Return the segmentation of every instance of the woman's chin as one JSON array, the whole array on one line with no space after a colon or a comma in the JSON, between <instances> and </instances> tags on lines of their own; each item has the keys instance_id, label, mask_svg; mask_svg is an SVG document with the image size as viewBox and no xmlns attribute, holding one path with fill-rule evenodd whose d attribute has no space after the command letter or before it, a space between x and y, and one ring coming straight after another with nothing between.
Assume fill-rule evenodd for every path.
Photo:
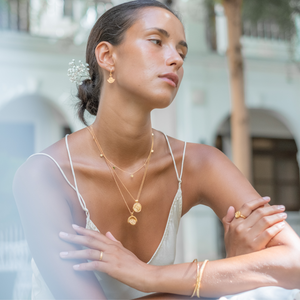
<instances>
[{"instance_id":1,"label":"woman's chin","mask_svg":"<svg viewBox=\"0 0 300 300\"><path fill-rule=\"evenodd\" d=\"M163 97L159 96L161 97L155 97L153 101L151 101L151 105L152 109L161 109L166 108L173 102L174 98L175 97Z\"/></svg>"},{"instance_id":2,"label":"woman's chin","mask_svg":"<svg viewBox=\"0 0 300 300\"><path fill-rule=\"evenodd\" d=\"M161 91L160 93L155 93L155 95L152 95L149 101L151 101L151 107L152 105L154 110L155 108L159 109L162 109L168 107L173 101L176 95L175 91L169 92L170 91L164 92Z\"/></svg>"}]
</instances>

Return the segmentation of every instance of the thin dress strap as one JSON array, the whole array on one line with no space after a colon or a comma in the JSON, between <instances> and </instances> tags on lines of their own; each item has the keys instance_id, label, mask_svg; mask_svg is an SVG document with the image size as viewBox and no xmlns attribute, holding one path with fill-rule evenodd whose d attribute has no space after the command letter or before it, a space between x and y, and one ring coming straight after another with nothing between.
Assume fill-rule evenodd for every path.
<instances>
[{"instance_id":1,"label":"thin dress strap","mask_svg":"<svg viewBox=\"0 0 300 300\"><path fill-rule=\"evenodd\" d=\"M29 156L27 160L32 157L40 155L45 156L49 158L53 161L60 171L62 175L71 188L77 193L77 196L79 200L79 202L83 210L85 211L87 219L88 218L90 218L90 215L83 198L79 192L77 186L77 184L74 171L72 162L67 142L66 140L67 150L71 166L73 176L75 185L75 187L72 185L68 179L60 166L56 160L51 156L45 153L36 153L30 156Z\"/></svg>"},{"instance_id":2,"label":"thin dress strap","mask_svg":"<svg viewBox=\"0 0 300 300\"><path fill-rule=\"evenodd\" d=\"M90 215L88 210L87 208L84 200L80 194L78 189L77 182L73 165L70 152L67 138L68 134L65 137L66 147L70 163L71 169L73 176L74 183L75 187L75 190L77 194L79 202L80 202L82 208L85 212L88 220L89 218L90 220Z\"/></svg>"},{"instance_id":3,"label":"thin dress strap","mask_svg":"<svg viewBox=\"0 0 300 300\"><path fill-rule=\"evenodd\" d=\"M180 176L179 177L178 172L175 160L170 143L169 142L167 135L164 133L166 139L170 152L173 162L175 169L176 175L179 182L180 183L182 182L182 178L183 170L184 161L186 149L186 142L184 142L184 147L183 151L182 160Z\"/></svg>"},{"instance_id":4,"label":"thin dress strap","mask_svg":"<svg viewBox=\"0 0 300 300\"><path fill-rule=\"evenodd\" d=\"M70 182L67 178L63 171L55 159L51 156L45 153L36 153L34 154L33 154L26 159L28 160L30 158L34 156L39 156L37 155L45 156L51 159L56 165L60 171L64 178L71 187L72 188L75 190L75 188Z\"/></svg>"}]
</instances>

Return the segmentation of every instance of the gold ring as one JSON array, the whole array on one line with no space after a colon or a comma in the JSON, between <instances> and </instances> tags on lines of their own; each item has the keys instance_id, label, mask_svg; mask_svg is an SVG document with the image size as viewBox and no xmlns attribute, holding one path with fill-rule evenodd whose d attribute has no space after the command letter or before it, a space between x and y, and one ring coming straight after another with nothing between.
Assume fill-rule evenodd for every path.
<instances>
[{"instance_id":1,"label":"gold ring","mask_svg":"<svg viewBox=\"0 0 300 300\"><path fill-rule=\"evenodd\" d=\"M100 251L100 254L99 261L102 261L103 257L103 251Z\"/></svg>"},{"instance_id":2,"label":"gold ring","mask_svg":"<svg viewBox=\"0 0 300 300\"><path fill-rule=\"evenodd\" d=\"M237 211L235 214L235 218L237 219L241 217L241 218L245 219L247 218L243 215L242 215L240 211Z\"/></svg>"}]
</instances>

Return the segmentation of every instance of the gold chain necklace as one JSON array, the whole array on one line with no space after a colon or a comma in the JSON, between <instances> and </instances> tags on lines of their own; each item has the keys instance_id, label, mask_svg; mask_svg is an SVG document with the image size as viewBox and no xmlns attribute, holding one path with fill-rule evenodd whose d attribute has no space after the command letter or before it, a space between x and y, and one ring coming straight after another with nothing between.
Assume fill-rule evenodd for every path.
<instances>
[{"instance_id":1,"label":"gold chain necklace","mask_svg":"<svg viewBox=\"0 0 300 300\"><path fill-rule=\"evenodd\" d=\"M92 126L88 126L87 128L92 136L95 143L100 153L100 157L102 158L104 157L106 163L111 173L119 191L128 210L131 215L129 217L127 221L129 224L134 225L137 223L137 218L133 215L135 211L137 213L142 210L142 206L139 202L139 198L141 193L144 182L146 177L147 171L149 164L151 155L154 151L153 152L154 139L154 135L152 132L152 143L150 152L145 162L142 167L146 165L145 171L142 180L139 190L138 194L137 199L134 198L125 185L121 180L117 174L115 170L115 166L108 160L103 151L98 140L95 135ZM116 175L119 180L125 189L135 202L133 206L133 211L131 211L127 203L123 194L117 181L116 177Z\"/></svg>"},{"instance_id":2,"label":"gold chain necklace","mask_svg":"<svg viewBox=\"0 0 300 300\"><path fill-rule=\"evenodd\" d=\"M146 170L145 170L141 185L136 199L135 199L125 185L117 174L115 170L114 171L114 172L120 182L124 188L130 196L135 202L135 204L133 206L133 210L137 213L138 213L142 210L142 206L139 202L141 192L146 175ZM146 168L148 168L149 160L147 164L146 163Z\"/></svg>"},{"instance_id":3,"label":"gold chain necklace","mask_svg":"<svg viewBox=\"0 0 300 300\"><path fill-rule=\"evenodd\" d=\"M142 180L136 199L135 199L122 181L118 175L115 169L112 165L112 169L114 173L127 192L135 202L133 206L133 210L137 213L138 213L142 210L142 206L139 202L140 197L144 182L146 176L149 163L153 148L154 143L154 139L153 136L155 135L152 135L152 141L151 150L149 155L146 161L146 166ZM101 149L102 151L102 149L99 142L98 141L96 137L96 139Z\"/></svg>"},{"instance_id":4,"label":"gold chain necklace","mask_svg":"<svg viewBox=\"0 0 300 300\"><path fill-rule=\"evenodd\" d=\"M138 202L136 202L133 206L133 211L131 211L127 203L123 194L117 181L115 176L116 174L111 168L110 170L113 176L115 182L122 197L131 215L128 217L127 222L132 225L136 225L137 221L137 218L133 215L135 211L136 212L140 212L142 207L140 203ZM148 159L145 170L142 183L141 186L142 187L144 181L146 176L147 171L149 164L150 161ZM122 182L121 183L124 185ZM126 189L128 192L127 188ZM134 200L137 201L139 200Z\"/></svg>"},{"instance_id":5,"label":"gold chain necklace","mask_svg":"<svg viewBox=\"0 0 300 300\"><path fill-rule=\"evenodd\" d=\"M125 173L130 174L131 178L133 178L135 173L136 173L142 169L146 164L149 159L150 159L151 153L155 152L154 151L152 146L149 154L143 165L136 170L132 172L129 172L117 166L113 163L105 156L103 151L98 140L97 141L99 145L101 150L100 151L100 156L101 158L105 157L105 158L112 166L114 170L116 168ZM90 127L93 133L93 134L91 133L93 137L94 139L94 131L92 126L88 126L89 131L91 132L90 129ZM152 132L152 136L154 135Z\"/></svg>"}]
</instances>

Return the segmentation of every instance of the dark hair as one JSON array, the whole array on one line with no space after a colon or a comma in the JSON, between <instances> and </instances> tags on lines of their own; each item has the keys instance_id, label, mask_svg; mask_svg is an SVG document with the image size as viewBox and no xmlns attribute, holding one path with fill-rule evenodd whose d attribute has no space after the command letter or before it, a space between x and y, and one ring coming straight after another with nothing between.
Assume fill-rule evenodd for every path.
<instances>
[{"instance_id":1,"label":"dark hair","mask_svg":"<svg viewBox=\"0 0 300 300\"><path fill-rule=\"evenodd\" d=\"M86 53L86 61L89 65L89 71L91 79L83 80L82 84L78 86L78 92L77 96L80 100L77 106L78 108L78 114L81 121L86 125L87 125L84 115L85 109L92 115L96 115L97 113L100 95L100 91L103 80L103 76L99 68L95 55L95 50L98 44L103 41L106 41L113 45L119 45L122 41L125 33L128 28L130 28L139 17L136 11L149 7L156 7L163 8L169 11L179 19L179 18L170 8L155 0L137 0L135 1L127 2L113 7L107 11L97 20L90 33L87 44Z\"/></svg>"}]
</instances>

